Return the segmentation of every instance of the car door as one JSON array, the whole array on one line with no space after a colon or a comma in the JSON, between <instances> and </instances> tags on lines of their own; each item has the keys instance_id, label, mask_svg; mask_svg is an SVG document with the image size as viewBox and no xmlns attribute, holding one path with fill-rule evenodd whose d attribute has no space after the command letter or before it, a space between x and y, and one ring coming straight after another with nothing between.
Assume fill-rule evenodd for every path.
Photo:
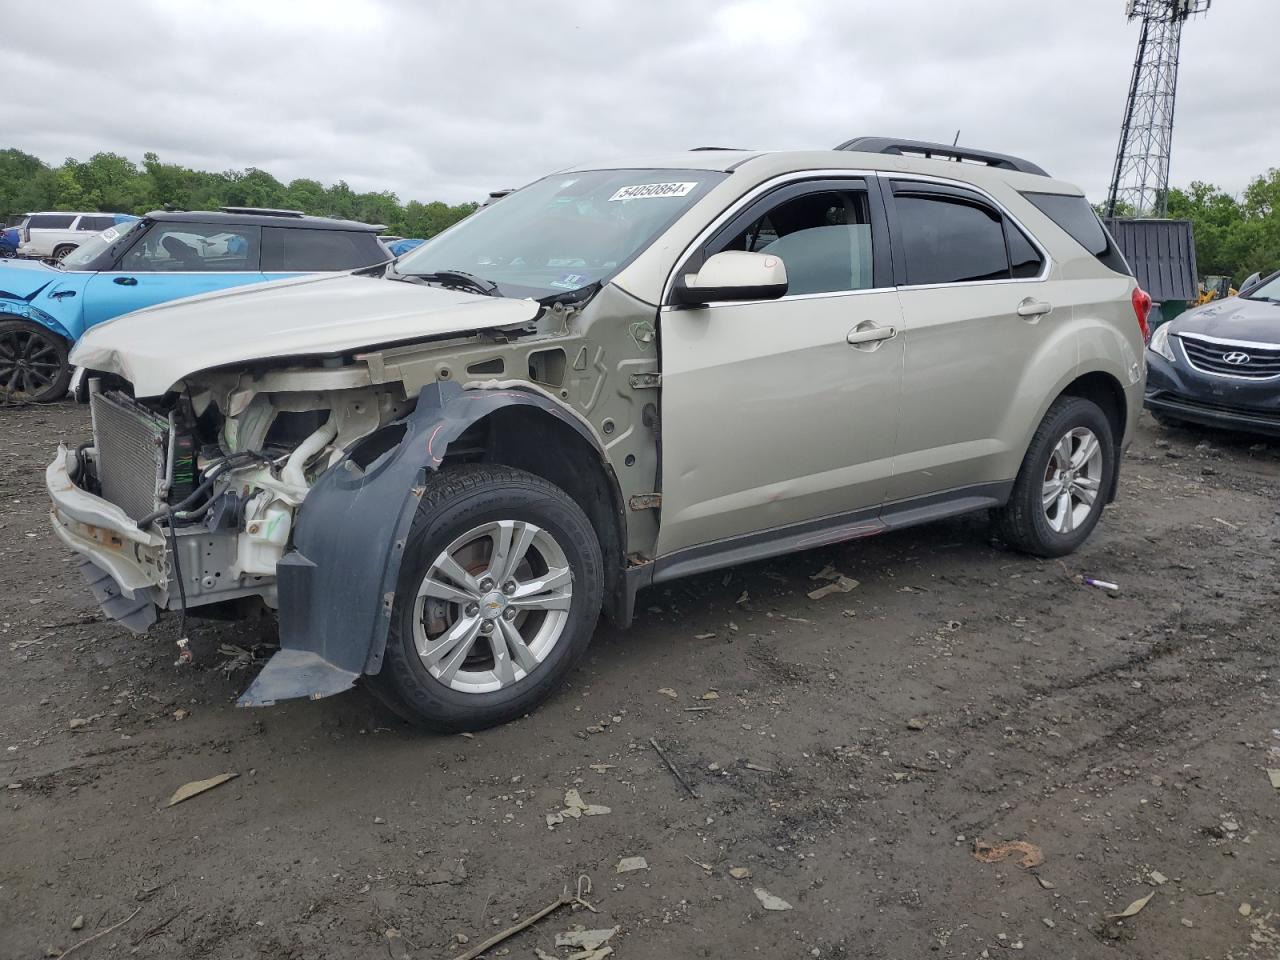
<instances>
[{"instance_id":1,"label":"car door","mask_svg":"<svg viewBox=\"0 0 1280 960\"><path fill-rule=\"evenodd\" d=\"M1039 408L1046 385L1027 383L1028 361L1058 330L1047 280L1048 256L992 198L969 188L892 177L885 194L893 243L894 270L903 312L904 342L903 399L889 500L903 501L1012 479L1021 458L1026 406ZM1061 349L1074 350L1074 343L1067 341Z\"/></svg>"},{"instance_id":2,"label":"car door","mask_svg":"<svg viewBox=\"0 0 1280 960\"><path fill-rule=\"evenodd\" d=\"M99 273L88 283L84 308L87 327L132 311L174 300L265 280L260 268L261 229L257 226L232 224L156 221L138 237L111 270Z\"/></svg>"},{"instance_id":3,"label":"car door","mask_svg":"<svg viewBox=\"0 0 1280 960\"><path fill-rule=\"evenodd\" d=\"M790 182L751 201L719 227L679 270L691 273L711 254L733 249L776 254L787 267L789 292L777 300L714 303L701 307L664 306L659 319L662 373L660 556L703 544L709 554L743 545L756 556L854 535L856 523L872 523L886 493L895 436L902 366L901 316L891 278L884 213L875 177Z\"/></svg>"}]
</instances>

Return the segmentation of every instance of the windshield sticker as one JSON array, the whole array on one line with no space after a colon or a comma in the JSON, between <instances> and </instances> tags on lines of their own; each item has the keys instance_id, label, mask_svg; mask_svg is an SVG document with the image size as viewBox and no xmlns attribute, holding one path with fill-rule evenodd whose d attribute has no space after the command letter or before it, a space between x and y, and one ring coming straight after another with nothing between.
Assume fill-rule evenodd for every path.
<instances>
[{"instance_id":1,"label":"windshield sticker","mask_svg":"<svg viewBox=\"0 0 1280 960\"><path fill-rule=\"evenodd\" d=\"M570 273L564 275L557 280L550 283L550 286L568 290L575 290L585 285L587 279L585 275L575 274Z\"/></svg>"},{"instance_id":2,"label":"windshield sticker","mask_svg":"<svg viewBox=\"0 0 1280 960\"><path fill-rule=\"evenodd\" d=\"M649 198L681 197L686 195L698 186L698 182L667 182L626 186L619 189L609 198L609 202L634 199Z\"/></svg>"},{"instance_id":3,"label":"windshield sticker","mask_svg":"<svg viewBox=\"0 0 1280 960\"><path fill-rule=\"evenodd\" d=\"M119 238L120 235L114 226L103 231L101 235L104 240L109 243L114 241Z\"/></svg>"}]
</instances>

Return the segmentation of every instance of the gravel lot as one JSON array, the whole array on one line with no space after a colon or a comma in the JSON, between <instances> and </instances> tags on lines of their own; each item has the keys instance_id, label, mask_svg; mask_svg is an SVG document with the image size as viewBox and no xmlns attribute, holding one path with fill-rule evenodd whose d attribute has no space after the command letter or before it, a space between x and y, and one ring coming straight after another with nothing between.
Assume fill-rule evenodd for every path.
<instances>
[{"instance_id":1,"label":"gravel lot","mask_svg":"<svg viewBox=\"0 0 1280 960\"><path fill-rule=\"evenodd\" d=\"M703 957L999 957L1005 949L1036 957L1280 957L1280 795L1264 770L1280 767L1276 560L1280 553L1280 448L1251 438L1144 426L1126 462L1121 495L1084 551L1059 562L1041 562L1003 550L979 516L702 577L642 595L638 626L624 633L603 625L573 682L532 717L475 736L432 737L407 730L363 692L249 712L233 706L255 669L223 644L259 653L273 626L195 622L193 666L175 666L175 619L138 639L100 618L67 552L48 530L42 471L55 443L88 435L83 407L0 408L0 765L0 958L51 956L128 918L73 957L454 958L590 877L593 912L565 906L487 956L570 956L554 939L574 926L621 929L608 941L618 959ZM1043 853L1042 865L979 861L974 842L1027 841ZM179 785L226 772L239 777L175 807L164 806ZM826 564L860 583L853 591L809 599ZM610 812L548 824L572 791ZM1082 574L1120 583L1119 597L1078 582ZM653 737L698 796L690 796L656 754ZM1140 913L1121 922L1107 917L1151 894ZM648 869L617 873L622 857L644 857ZM762 892L787 902L791 910L764 910Z\"/></svg>"}]
</instances>

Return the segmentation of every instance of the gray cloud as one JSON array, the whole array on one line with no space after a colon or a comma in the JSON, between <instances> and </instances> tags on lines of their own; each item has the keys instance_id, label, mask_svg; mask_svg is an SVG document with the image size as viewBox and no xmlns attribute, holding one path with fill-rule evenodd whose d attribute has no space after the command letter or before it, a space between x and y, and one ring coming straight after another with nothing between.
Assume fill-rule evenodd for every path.
<instances>
[{"instance_id":1,"label":"gray cloud","mask_svg":"<svg viewBox=\"0 0 1280 960\"><path fill-rule=\"evenodd\" d=\"M65 0L59 4L7 3L1 13L10 86L0 102L0 140L55 162L111 149L137 160L150 149L168 160L210 169L261 167L286 180L301 176L348 181L356 190L391 189L403 199L476 199L492 188L518 185L569 163L665 153L701 144L780 148L826 147L863 132L951 140L1027 156L1100 199L1107 186L1138 31L1124 21L1121 0L901 0L894 4L824 0L646 0L543 0L537 3L316 0L221 0L215 3L173 3L168 0ZM1275 73L1269 53L1251 48L1250 36L1277 27L1275 0L1226 0L1186 28L1172 175L1175 185L1201 178L1235 191L1280 159Z\"/></svg>"}]
</instances>

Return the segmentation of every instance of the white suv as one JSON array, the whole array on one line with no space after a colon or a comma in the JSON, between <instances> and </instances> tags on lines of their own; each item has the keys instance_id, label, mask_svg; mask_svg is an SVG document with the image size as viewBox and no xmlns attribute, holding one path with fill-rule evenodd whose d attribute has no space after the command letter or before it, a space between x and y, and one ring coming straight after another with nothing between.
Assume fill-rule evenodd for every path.
<instances>
[{"instance_id":1,"label":"white suv","mask_svg":"<svg viewBox=\"0 0 1280 960\"><path fill-rule=\"evenodd\" d=\"M120 218L134 219L131 215L93 212L89 213L65 212L39 212L29 214L20 227L22 237L16 252L19 257L53 260L59 262L89 237L109 228L116 224Z\"/></svg>"}]
</instances>

